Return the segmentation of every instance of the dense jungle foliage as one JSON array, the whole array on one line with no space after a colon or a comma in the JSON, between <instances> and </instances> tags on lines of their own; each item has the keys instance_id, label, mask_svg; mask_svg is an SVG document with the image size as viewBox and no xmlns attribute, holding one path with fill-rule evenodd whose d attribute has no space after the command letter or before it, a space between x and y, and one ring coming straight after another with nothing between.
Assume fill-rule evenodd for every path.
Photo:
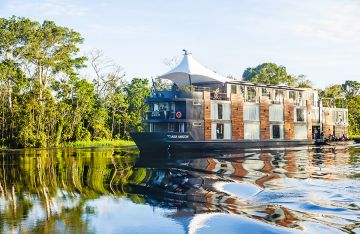
<instances>
[{"instance_id":1,"label":"dense jungle foliage","mask_svg":"<svg viewBox=\"0 0 360 234\"><path fill-rule=\"evenodd\" d=\"M80 34L68 28L59 26L52 21L36 22L26 18L12 17L8 19L0 18L0 147L42 147L57 146L66 142L111 139L129 139L129 131L142 129L141 120L144 110L143 98L149 94L150 88L147 79L133 78L130 82L126 82L124 73L122 69L104 56L100 51L94 50L87 56L79 56L79 46L84 40ZM80 77L80 69L84 67L87 60L95 74L91 77Z\"/></svg>"}]
</instances>

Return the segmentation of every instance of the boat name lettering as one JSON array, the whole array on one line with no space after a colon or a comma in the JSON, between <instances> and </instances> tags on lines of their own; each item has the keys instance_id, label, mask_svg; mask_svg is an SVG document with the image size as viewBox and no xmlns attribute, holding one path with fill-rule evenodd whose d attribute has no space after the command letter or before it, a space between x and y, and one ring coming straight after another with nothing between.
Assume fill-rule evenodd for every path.
<instances>
[{"instance_id":1,"label":"boat name lettering","mask_svg":"<svg viewBox=\"0 0 360 234\"><path fill-rule=\"evenodd\" d=\"M173 139L188 139L189 137L189 135L167 135L168 138Z\"/></svg>"}]
</instances>

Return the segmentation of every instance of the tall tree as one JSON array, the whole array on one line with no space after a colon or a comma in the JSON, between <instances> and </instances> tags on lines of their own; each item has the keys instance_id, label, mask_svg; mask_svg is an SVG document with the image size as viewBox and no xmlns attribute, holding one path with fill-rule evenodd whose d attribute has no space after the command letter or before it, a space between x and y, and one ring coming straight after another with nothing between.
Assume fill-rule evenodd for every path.
<instances>
[{"instance_id":1,"label":"tall tree","mask_svg":"<svg viewBox=\"0 0 360 234\"><path fill-rule=\"evenodd\" d=\"M288 74L286 70L286 67L279 65L281 66L279 66L274 63L264 63L259 65L254 68L248 68L244 71L243 76L243 80L253 82L255 83L270 84L276 85L281 84L285 84L291 86L295 86L296 84L296 78Z\"/></svg>"}]
</instances>

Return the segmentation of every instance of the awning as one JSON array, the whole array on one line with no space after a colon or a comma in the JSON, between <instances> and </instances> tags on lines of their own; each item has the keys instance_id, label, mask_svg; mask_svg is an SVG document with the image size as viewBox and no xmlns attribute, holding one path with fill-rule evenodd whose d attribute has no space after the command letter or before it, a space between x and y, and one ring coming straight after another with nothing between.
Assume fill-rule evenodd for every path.
<instances>
[{"instance_id":1,"label":"awning","mask_svg":"<svg viewBox=\"0 0 360 234\"><path fill-rule=\"evenodd\" d=\"M174 68L168 72L158 77L160 79L165 79L170 80L180 87L186 85L190 85L190 78L192 84L204 83L208 82L215 83L223 83L229 80L228 79L203 66L192 57L191 53L187 53L184 49L185 52L182 60L179 65Z\"/></svg>"}]
</instances>

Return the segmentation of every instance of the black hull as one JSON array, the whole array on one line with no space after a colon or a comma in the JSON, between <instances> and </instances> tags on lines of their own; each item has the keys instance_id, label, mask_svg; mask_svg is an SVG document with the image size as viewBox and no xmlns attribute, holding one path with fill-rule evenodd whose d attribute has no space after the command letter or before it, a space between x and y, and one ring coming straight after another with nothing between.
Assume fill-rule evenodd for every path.
<instances>
[{"instance_id":1,"label":"black hull","mask_svg":"<svg viewBox=\"0 0 360 234\"><path fill-rule=\"evenodd\" d=\"M200 141L194 141L190 134L184 133L171 133L149 132L134 132L130 134L141 152L165 152L169 153L180 152L196 152L225 151L231 151L249 149L269 148L286 147L295 147L315 144L315 140L244 140L240 141L222 140Z\"/></svg>"}]
</instances>

